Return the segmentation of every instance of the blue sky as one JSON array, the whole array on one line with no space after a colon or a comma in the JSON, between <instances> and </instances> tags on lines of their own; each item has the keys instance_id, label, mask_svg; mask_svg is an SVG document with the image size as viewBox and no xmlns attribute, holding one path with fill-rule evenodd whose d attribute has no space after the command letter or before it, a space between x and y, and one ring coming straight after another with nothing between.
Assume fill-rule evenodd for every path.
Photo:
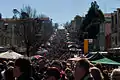
<instances>
[{"instance_id":1,"label":"blue sky","mask_svg":"<svg viewBox=\"0 0 120 80\"><path fill-rule=\"evenodd\" d=\"M61 23L61 24L67 22L65 21L69 21L73 19L75 15L80 15L82 16L87 13L88 10L92 1L95 1L93 0L1 0L0 7L0 12L2 13L3 17L11 17L13 16L12 9L16 8L16 9L20 10L20 7L21 9L23 5L29 5L33 8L37 8L36 9L39 15L40 14L44 14L48 16L53 19L54 22ZM112 12L116 9L114 8L120 7L120 0L95 0L97 1L99 5L103 12L104 10L105 14L107 12Z\"/></svg>"}]
</instances>

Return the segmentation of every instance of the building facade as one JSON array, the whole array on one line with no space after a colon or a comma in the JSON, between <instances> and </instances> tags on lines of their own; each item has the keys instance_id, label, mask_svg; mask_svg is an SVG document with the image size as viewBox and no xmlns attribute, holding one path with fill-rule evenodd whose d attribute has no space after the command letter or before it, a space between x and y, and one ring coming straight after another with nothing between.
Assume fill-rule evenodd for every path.
<instances>
[{"instance_id":1,"label":"building facade","mask_svg":"<svg viewBox=\"0 0 120 80\"><path fill-rule=\"evenodd\" d=\"M111 46L111 20L112 22L111 17L111 13L108 13L104 15L105 19L104 25L105 27L105 50L108 50Z\"/></svg>"},{"instance_id":2,"label":"building facade","mask_svg":"<svg viewBox=\"0 0 120 80\"><path fill-rule=\"evenodd\" d=\"M120 8L117 9L117 10L112 13L112 23L111 26L112 24L111 29L111 48L113 48L120 47Z\"/></svg>"},{"instance_id":3,"label":"building facade","mask_svg":"<svg viewBox=\"0 0 120 80\"><path fill-rule=\"evenodd\" d=\"M105 19L104 23L100 24L99 32L97 36L97 41L96 42L97 46L96 47L101 51L108 50L106 49L110 48L111 44L110 46L111 42L111 35L110 37L111 33L111 13L108 13L104 14Z\"/></svg>"},{"instance_id":4,"label":"building facade","mask_svg":"<svg viewBox=\"0 0 120 80\"><path fill-rule=\"evenodd\" d=\"M105 47L105 26L103 22L100 26L100 30L97 36L99 37L97 37L99 45L98 46L100 50L100 51L104 51Z\"/></svg>"},{"instance_id":5,"label":"building facade","mask_svg":"<svg viewBox=\"0 0 120 80\"><path fill-rule=\"evenodd\" d=\"M18 19L14 19L10 18L9 19L5 18L6 19L1 19L0 22L0 46L12 46L21 47L25 46L25 43L24 34L29 34L27 35L29 39L30 39L30 38L32 34L33 33L34 33L38 30L40 31L35 34L39 34L34 36L37 36L35 37L39 36L39 41L47 41L52 33L52 21L48 18L40 18L38 21L42 20L43 21L42 26L38 25L38 23L33 19L25 20L25 21ZM24 22L27 21L26 24L23 25L23 23L26 23ZM32 23L36 22L35 23L35 24Z\"/></svg>"},{"instance_id":6,"label":"building facade","mask_svg":"<svg viewBox=\"0 0 120 80\"><path fill-rule=\"evenodd\" d=\"M72 19L69 27L67 30L69 34L70 40L73 42L79 43L78 34L78 33L80 30L80 28L83 17L82 17L78 15L76 15L73 21Z\"/></svg>"},{"instance_id":7,"label":"building facade","mask_svg":"<svg viewBox=\"0 0 120 80\"><path fill-rule=\"evenodd\" d=\"M19 38L19 36L18 36L19 34L18 33L19 33L19 29L20 29L20 22L18 20L13 20L13 19L2 19L2 20L0 20L0 29L1 31L0 31L0 35L1 37L0 37L0 44L1 46L8 46L9 45L10 46L10 45L16 45L16 44L18 45L22 43L20 42L19 41L22 41L21 38ZM20 40L18 41L18 40ZM19 26L19 27L18 26Z\"/></svg>"}]
</instances>

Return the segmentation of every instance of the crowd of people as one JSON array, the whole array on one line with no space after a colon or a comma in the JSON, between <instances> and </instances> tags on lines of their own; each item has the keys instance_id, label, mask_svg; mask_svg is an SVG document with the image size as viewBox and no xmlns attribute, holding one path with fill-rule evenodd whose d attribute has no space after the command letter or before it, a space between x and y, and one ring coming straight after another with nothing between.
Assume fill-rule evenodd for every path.
<instances>
[{"instance_id":1,"label":"crowd of people","mask_svg":"<svg viewBox=\"0 0 120 80\"><path fill-rule=\"evenodd\" d=\"M80 60L76 62L74 61L56 60L51 60L44 58L40 59L36 59L32 60L25 58L18 58L20 59L13 60L9 60L5 61L2 60L0 64L0 72L1 72L0 76L0 80L120 80L120 69L117 67L113 67L109 68L106 66L99 63L95 64L92 64L89 60L85 58L81 58Z\"/></svg>"}]
</instances>

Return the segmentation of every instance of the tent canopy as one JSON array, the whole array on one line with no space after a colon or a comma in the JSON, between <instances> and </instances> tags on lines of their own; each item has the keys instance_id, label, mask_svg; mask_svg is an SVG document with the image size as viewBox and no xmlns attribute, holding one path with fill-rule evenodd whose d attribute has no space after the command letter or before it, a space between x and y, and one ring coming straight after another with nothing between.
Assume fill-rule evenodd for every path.
<instances>
[{"instance_id":1,"label":"tent canopy","mask_svg":"<svg viewBox=\"0 0 120 80\"><path fill-rule=\"evenodd\" d=\"M95 54L88 53L86 56L86 58L89 58Z\"/></svg>"},{"instance_id":2,"label":"tent canopy","mask_svg":"<svg viewBox=\"0 0 120 80\"><path fill-rule=\"evenodd\" d=\"M95 63L99 63L103 64L116 65L120 65L120 63L117 62L107 58L103 58L98 60L92 61L90 62Z\"/></svg>"},{"instance_id":3,"label":"tent canopy","mask_svg":"<svg viewBox=\"0 0 120 80\"><path fill-rule=\"evenodd\" d=\"M0 46L0 53L3 52L9 51L8 50L8 48L7 48Z\"/></svg>"},{"instance_id":4,"label":"tent canopy","mask_svg":"<svg viewBox=\"0 0 120 80\"><path fill-rule=\"evenodd\" d=\"M76 44L72 44L68 45L68 48L78 48L78 45Z\"/></svg>"},{"instance_id":5,"label":"tent canopy","mask_svg":"<svg viewBox=\"0 0 120 80\"><path fill-rule=\"evenodd\" d=\"M22 55L10 50L10 51L5 52L1 53L0 54L0 58L9 59L16 59L24 56Z\"/></svg>"},{"instance_id":6,"label":"tent canopy","mask_svg":"<svg viewBox=\"0 0 120 80\"><path fill-rule=\"evenodd\" d=\"M35 55L31 57L32 60L37 59L43 58L43 56L39 55Z\"/></svg>"},{"instance_id":7,"label":"tent canopy","mask_svg":"<svg viewBox=\"0 0 120 80\"><path fill-rule=\"evenodd\" d=\"M71 58L67 60L69 61L78 61L82 58L78 57L74 57L76 58Z\"/></svg>"},{"instance_id":8,"label":"tent canopy","mask_svg":"<svg viewBox=\"0 0 120 80\"><path fill-rule=\"evenodd\" d=\"M101 53L97 53L95 54L88 59L88 60L92 61L104 58L104 57Z\"/></svg>"}]
</instances>

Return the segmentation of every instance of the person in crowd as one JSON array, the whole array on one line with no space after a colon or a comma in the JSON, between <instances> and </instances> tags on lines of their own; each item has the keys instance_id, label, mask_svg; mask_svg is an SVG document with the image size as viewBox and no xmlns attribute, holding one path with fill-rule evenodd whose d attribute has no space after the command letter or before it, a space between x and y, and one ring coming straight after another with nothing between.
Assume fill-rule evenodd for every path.
<instances>
[{"instance_id":1,"label":"person in crowd","mask_svg":"<svg viewBox=\"0 0 120 80\"><path fill-rule=\"evenodd\" d=\"M9 67L10 66L14 67L14 62L13 61L9 61L7 65Z\"/></svg>"},{"instance_id":2,"label":"person in crowd","mask_svg":"<svg viewBox=\"0 0 120 80\"><path fill-rule=\"evenodd\" d=\"M36 69L36 67L32 65L32 76L35 80L41 80L41 78L40 78L41 76L40 76L41 74L39 75L39 72L38 72L40 70ZM36 69L36 70L35 69Z\"/></svg>"},{"instance_id":3,"label":"person in crowd","mask_svg":"<svg viewBox=\"0 0 120 80\"><path fill-rule=\"evenodd\" d=\"M42 79L44 75L43 76L44 73L47 69L46 65L45 67L46 63L45 60L40 60L39 63L39 71L38 69L39 74L38 74L40 79Z\"/></svg>"},{"instance_id":4,"label":"person in crowd","mask_svg":"<svg viewBox=\"0 0 120 80\"><path fill-rule=\"evenodd\" d=\"M0 74L4 69L3 64L1 62L0 65ZM2 80L3 77L1 73L0 76L0 80Z\"/></svg>"},{"instance_id":5,"label":"person in crowd","mask_svg":"<svg viewBox=\"0 0 120 80\"><path fill-rule=\"evenodd\" d=\"M104 79L105 80L109 80L108 71L104 69L106 68L101 65L103 64L98 63L94 65L98 68L99 68L103 75Z\"/></svg>"},{"instance_id":6,"label":"person in crowd","mask_svg":"<svg viewBox=\"0 0 120 80\"><path fill-rule=\"evenodd\" d=\"M99 68L95 67L91 67L93 68L90 68L91 73L94 79L95 80L104 80L103 76Z\"/></svg>"},{"instance_id":7,"label":"person in crowd","mask_svg":"<svg viewBox=\"0 0 120 80\"><path fill-rule=\"evenodd\" d=\"M96 66L95 67L99 68L102 72L103 70L102 64L98 63L94 65Z\"/></svg>"},{"instance_id":8,"label":"person in crowd","mask_svg":"<svg viewBox=\"0 0 120 80\"><path fill-rule=\"evenodd\" d=\"M57 60L56 60L52 62L51 67L54 67L58 68L59 72L60 70L61 75L61 79L64 80L65 80L65 76L66 78L65 73L63 70L63 66L61 62Z\"/></svg>"},{"instance_id":9,"label":"person in crowd","mask_svg":"<svg viewBox=\"0 0 120 80\"><path fill-rule=\"evenodd\" d=\"M3 61L2 65L3 63L3 69L5 69L1 72L2 78L4 80L5 80L5 75L4 74L7 69L7 62L5 61Z\"/></svg>"},{"instance_id":10,"label":"person in crowd","mask_svg":"<svg viewBox=\"0 0 120 80\"><path fill-rule=\"evenodd\" d=\"M87 59L83 58L81 59L80 59L77 63L75 67L75 70L74 74L75 80L94 80L91 74L90 73L90 69L89 71L90 67L90 63Z\"/></svg>"},{"instance_id":11,"label":"person in crowd","mask_svg":"<svg viewBox=\"0 0 120 80\"><path fill-rule=\"evenodd\" d=\"M49 68L48 68L45 74L43 75L45 75L43 80L59 80L61 78L60 73L60 71L55 67L51 67Z\"/></svg>"},{"instance_id":12,"label":"person in crowd","mask_svg":"<svg viewBox=\"0 0 120 80\"><path fill-rule=\"evenodd\" d=\"M67 66L67 64L64 60L62 63L63 67L63 70L64 72Z\"/></svg>"},{"instance_id":13,"label":"person in crowd","mask_svg":"<svg viewBox=\"0 0 120 80\"><path fill-rule=\"evenodd\" d=\"M63 66L60 61L56 60L54 60L53 62L52 60L51 67L55 67L59 69L60 70L62 70Z\"/></svg>"},{"instance_id":14,"label":"person in crowd","mask_svg":"<svg viewBox=\"0 0 120 80\"><path fill-rule=\"evenodd\" d=\"M8 67L7 71L6 69L4 76L5 74L5 80L15 80L15 77L13 75L13 69L15 69L11 66L9 67Z\"/></svg>"},{"instance_id":15,"label":"person in crowd","mask_svg":"<svg viewBox=\"0 0 120 80\"><path fill-rule=\"evenodd\" d=\"M94 64L90 63L90 68L95 67Z\"/></svg>"},{"instance_id":16,"label":"person in crowd","mask_svg":"<svg viewBox=\"0 0 120 80\"><path fill-rule=\"evenodd\" d=\"M110 80L109 74L108 70L103 70L103 72L104 80Z\"/></svg>"},{"instance_id":17,"label":"person in crowd","mask_svg":"<svg viewBox=\"0 0 120 80\"><path fill-rule=\"evenodd\" d=\"M71 69L70 68L66 68L65 72L67 79L68 80L74 80L74 77Z\"/></svg>"},{"instance_id":18,"label":"person in crowd","mask_svg":"<svg viewBox=\"0 0 120 80\"><path fill-rule=\"evenodd\" d=\"M111 74L111 80L120 80L120 69L114 69Z\"/></svg>"},{"instance_id":19,"label":"person in crowd","mask_svg":"<svg viewBox=\"0 0 120 80\"><path fill-rule=\"evenodd\" d=\"M16 60L14 66L14 71L13 69L14 76L15 78L16 76L17 80L34 80L31 76L32 72L31 74L31 66L30 61L24 58L20 58Z\"/></svg>"}]
</instances>

